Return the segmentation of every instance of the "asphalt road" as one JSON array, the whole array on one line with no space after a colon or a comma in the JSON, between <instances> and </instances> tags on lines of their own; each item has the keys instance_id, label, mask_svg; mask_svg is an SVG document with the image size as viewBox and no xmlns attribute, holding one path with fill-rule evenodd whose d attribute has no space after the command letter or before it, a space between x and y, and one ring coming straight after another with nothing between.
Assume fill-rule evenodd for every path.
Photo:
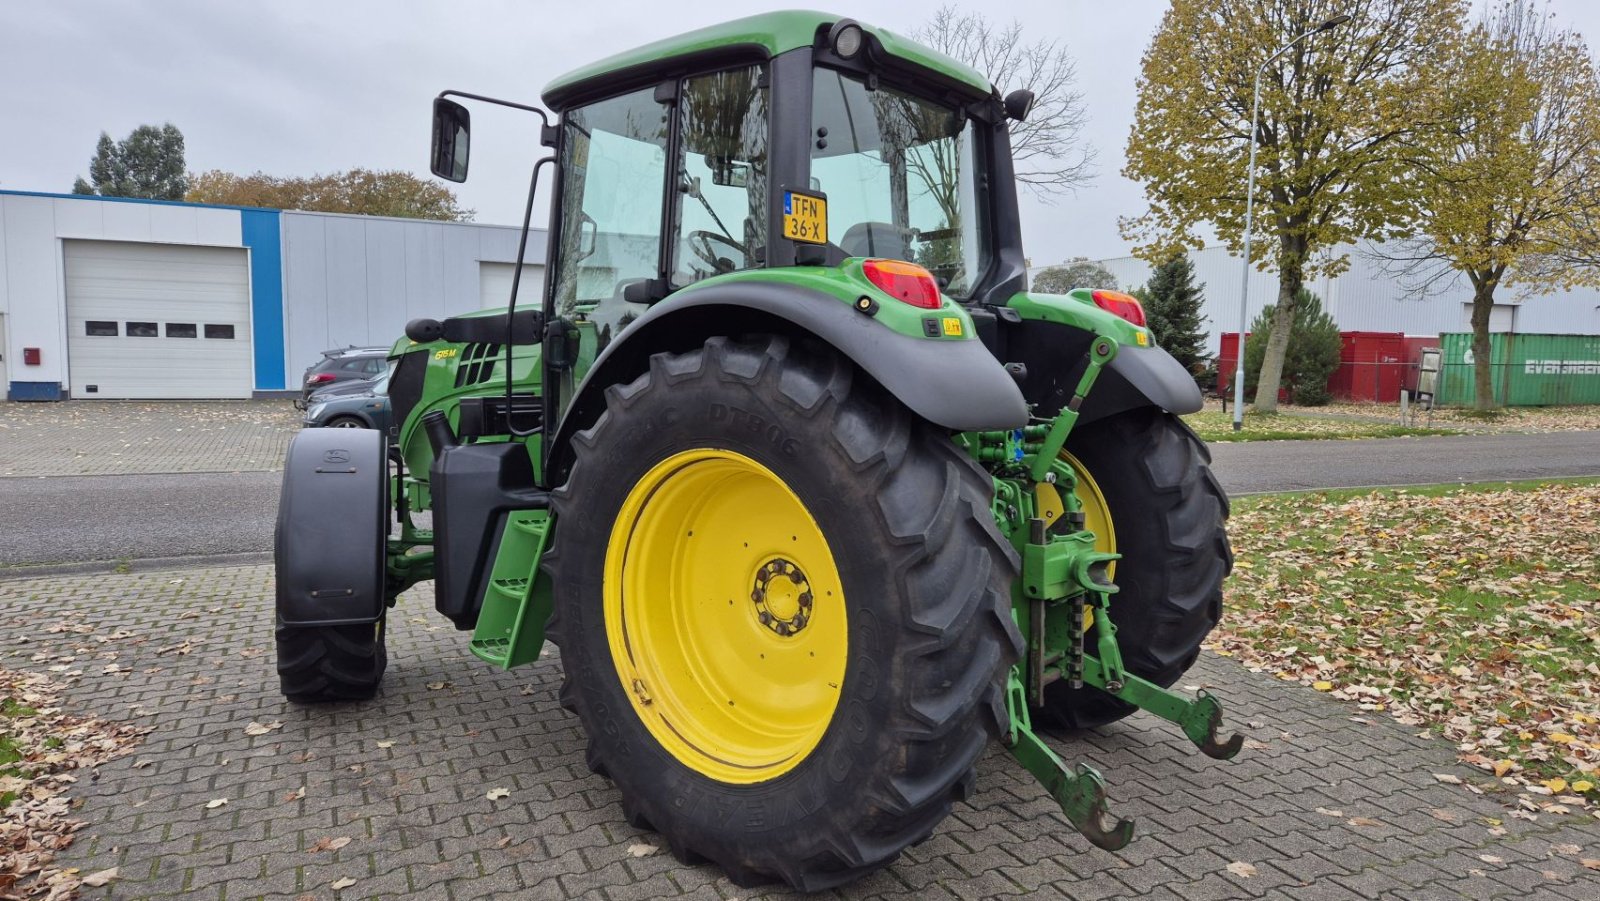
<instances>
[{"instance_id":1,"label":"asphalt road","mask_svg":"<svg viewBox=\"0 0 1600 901\"><path fill-rule=\"evenodd\" d=\"M281 474L270 472L0 478L0 568L22 564L56 565L82 562L249 555L262 557L270 551ZM1213 445L1214 467L1224 487L1233 495L1306 489L1529 479L1600 475L1600 431L1525 435L1498 435L1334 441L1256 442Z\"/></svg>"},{"instance_id":2,"label":"asphalt road","mask_svg":"<svg viewBox=\"0 0 1600 901\"><path fill-rule=\"evenodd\" d=\"M0 478L0 566L175 557L210 556L270 552L281 477L277 472L244 472L78 476L34 478Z\"/></svg>"},{"instance_id":3,"label":"asphalt road","mask_svg":"<svg viewBox=\"0 0 1600 901\"><path fill-rule=\"evenodd\" d=\"M1224 443L1212 445L1214 469L1225 489L1233 495L1326 488L1397 486L1465 482L1526 480L1600 475L1600 431L1535 434L1505 434L1357 440L1324 440Z\"/></svg>"}]
</instances>

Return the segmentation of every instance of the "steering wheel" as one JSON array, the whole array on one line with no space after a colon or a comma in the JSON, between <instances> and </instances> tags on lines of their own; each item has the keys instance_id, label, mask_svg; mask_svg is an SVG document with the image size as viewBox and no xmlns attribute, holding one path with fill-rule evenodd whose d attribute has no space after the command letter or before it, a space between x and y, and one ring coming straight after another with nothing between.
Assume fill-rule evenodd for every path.
<instances>
[{"instance_id":1,"label":"steering wheel","mask_svg":"<svg viewBox=\"0 0 1600 901\"><path fill-rule=\"evenodd\" d=\"M685 239L694 255L708 264L719 274L733 271L734 265L724 257L719 257L712 246L713 242L725 245L739 253L743 257L749 255L746 246L721 233L704 230L692 230L686 234Z\"/></svg>"}]
</instances>

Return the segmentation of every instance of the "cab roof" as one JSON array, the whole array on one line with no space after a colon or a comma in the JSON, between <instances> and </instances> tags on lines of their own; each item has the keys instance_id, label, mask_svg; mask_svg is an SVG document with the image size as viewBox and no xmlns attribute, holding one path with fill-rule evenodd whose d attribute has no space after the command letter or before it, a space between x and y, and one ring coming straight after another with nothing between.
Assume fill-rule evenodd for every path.
<instances>
[{"instance_id":1,"label":"cab roof","mask_svg":"<svg viewBox=\"0 0 1600 901\"><path fill-rule=\"evenodd\" d=\"M818 32L844 17L833 14L799 9L759 14L726 22L656 41L591 63L563 74L546 85L542 93L546 105L558 111L574 96L584 95L619 77L624 79L655 68L667 69L678 58L742 51L769 59L792 49L813 46ZM986 96L994 91L987 78L966 64L887 30L859 22L866 33L876 38L888 55L926 69Z\"/></svg>"}]
</instances>

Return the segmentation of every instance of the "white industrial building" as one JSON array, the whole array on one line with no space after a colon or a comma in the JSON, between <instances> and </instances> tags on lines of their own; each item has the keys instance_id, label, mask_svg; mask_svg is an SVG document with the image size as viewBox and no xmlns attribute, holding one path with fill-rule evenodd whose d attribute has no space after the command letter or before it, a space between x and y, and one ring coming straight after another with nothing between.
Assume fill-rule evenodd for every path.
<instances>
[{"instance_id":1,"label":"white industrial building","mask_svg":"<svg viewBox=\"0 0 1600 901\"><path fill-rule=\"evenodd\" d=\"M1323 305L1342 331L1388 332L1422 336L1469 331L1472 289L1463 277L1432 287L1426 295L1407 288L1402 279L1384 271L1384 263L1357 247L1347 247L1350 266L1341 276L1310 279L1305 286L1321 298ZM1514 287L1499 289L1490 331L1530 334L1600 334L1600 291L1585 289L1522 298ZM1218 352L1221 333L1239 331L1242 260L1219 245L1189 254L1204 297L1203 311L1210 332L1209 349ZM1136 256L1098 260L1125 290L1144 286L1151 274L1151 265ZM1252 270L1250 277L1249 316L1252 321L1264 306L1277 301L1277 272ZM1030 269L1033 276L1048 266Z\"/></svg>"},{"instance_id":2,"label":"white industrial building","mask_svg":"<svg viewBox=\"0 0 1600 901\"><path fill-rule=\"evenodd\" d=\"M109 398L246 398L299 389L301 373L331 347L392 344L411 317L438 317L506 303L520 230L512 227L109 198L0 191L0 387L10 399ZM536 298L542 284L545 243L542 230L530 238L523 289Z\"/></svg>"},{"instance_id":3,"label":"white industrial building","mask_svg":"<svg viewBox=\"0 0 1600 901\"><path fill-rule=\"evenodd\" d=\"M244 398L296 391L303 371L331 347L392 344L412 317L438 317L506 303L519 233L516 227L7 191L0 191L0 389L12 400L76 398ZM1348 272L1308 283L1343 330L1433 335L1467 330L1470 289L1461 281L1423 298L1353 247ZM1513 289L1503 289L1492 330L1554 334L1600 334L1600 291L1586 290L1518 299ZM1219 334L1238 330L1240 263L1219 246L1191 254L1203 290L1213 352L1219 349ZM545 233L536 229L529 242L523 289L531 302L543 287ZM1147 262L1127 257L1100 261L1124 288L1138 287L1150 277ZM1275 272L1251 272L1250 316L1276 298Z\"/></svg>"}]
</instances>

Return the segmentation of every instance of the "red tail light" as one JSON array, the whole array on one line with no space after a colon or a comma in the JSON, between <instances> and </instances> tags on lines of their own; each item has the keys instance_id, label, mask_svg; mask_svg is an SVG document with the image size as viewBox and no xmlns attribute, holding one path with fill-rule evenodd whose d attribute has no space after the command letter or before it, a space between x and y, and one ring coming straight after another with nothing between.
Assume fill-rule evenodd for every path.
<instances>
[{"instance_id":1,"label":"red tail light","mask_svg":"<svg viewBox=\"0 0 1600 901\"><path fill-rule=\"evenodd\" d=\"M321 384L331 382L335 380L335 375L332 373L318 373L311 376L307 379L307 384Z\"/></svg>"},{"instance_id":2,"label":"red tail light","mask_svg":"<svg viewBox=\"0 0 1600 901\"><path fill-rule=\"evenodd\" d=\"M1146 318L1141 303L1135 298L1125 293L1105 290L1094 290L1092 294L1093 301L1100 308L1138 326L1146 326Z\"/></svg>"},{"instance_id":3,"label":"red tail light","mask_svg":"<svg viewBox=\"0 0 1600 901\"><path fill-rule=\"evenodd\" d=\"M899 300L913 306L926 309L937 309L942 305L938 284L930 272L918 265L900 260L882 259L866 259L862 265L862 270L867 279L880 289Z\"/></svg>"}]
</instances>

